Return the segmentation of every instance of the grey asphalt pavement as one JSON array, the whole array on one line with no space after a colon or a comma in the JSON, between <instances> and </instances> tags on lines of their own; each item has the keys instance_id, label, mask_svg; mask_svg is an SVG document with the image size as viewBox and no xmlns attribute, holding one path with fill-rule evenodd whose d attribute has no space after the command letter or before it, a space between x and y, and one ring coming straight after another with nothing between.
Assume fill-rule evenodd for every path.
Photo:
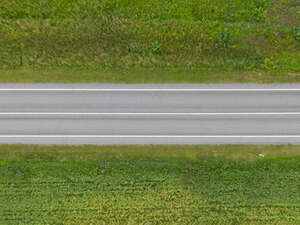
<instances>
[{"instance_id":1,"label":"grey asphalt pavement","mask_svg":"<svg viewBox=\"0 0 300 225\"><path fill-rule=\"evenodd\" d=\"M98 144L102 145L119 144L300 144L300 85L104 85L90 84L74 85L52 84L35 85L15 84L1 85L0 86L0 143L69 144Z\"/></svg>"}]
</instances>

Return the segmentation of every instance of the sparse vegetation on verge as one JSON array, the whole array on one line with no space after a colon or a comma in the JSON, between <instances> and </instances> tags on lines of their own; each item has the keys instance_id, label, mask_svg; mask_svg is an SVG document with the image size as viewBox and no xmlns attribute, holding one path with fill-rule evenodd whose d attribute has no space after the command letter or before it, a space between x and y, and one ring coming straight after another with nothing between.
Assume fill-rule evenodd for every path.
<instances>
[{"instance_id":1,"label":"sparse vegetation on verge","mask_svg":"<svg viewBox=\"0 0 300 225\"><path fill-rule=\"evenodd\" d=\"M76 82L69 74L73 71L81 71L77 82L116 82L128 83L149 82L183 82L188 83L197 82L220 83L224 81L229 82L300 82L300 52L299 33L300 21L299 0L189 0L154 0L150 1L106 0L101 1L79 0L47 0L43 1L29 0L0 0L0 82L61 82ZM46 79L41 76L46 70L49 75ZM234 74L242 74L240 78ZM135 75L130 77L132 70ZM11 78L6 74L12 74Z\"/></svg>"},{"instance_id":2,"label":"sparse vegetation on verge","mask_svg":"<svg viewBox=\"0 0 300 225\"><path fill-rule=\"evenodd\" d=\"M218 146L97 146L76 146L0 145L0 224L155 224L292 224L300 224L300 146L240 146L236 145Z\"/></svg>"}]
</instances>

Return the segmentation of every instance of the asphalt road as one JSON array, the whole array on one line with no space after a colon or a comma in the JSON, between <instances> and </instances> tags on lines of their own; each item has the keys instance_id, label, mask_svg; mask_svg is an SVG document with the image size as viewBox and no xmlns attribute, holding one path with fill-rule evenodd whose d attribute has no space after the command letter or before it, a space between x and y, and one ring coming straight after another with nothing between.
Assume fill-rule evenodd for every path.
<instances>
[{"instance_id":1,"label":"asphalt road","mask_svg":"<svg viewBox=\"0 0 300 225\"><path fill-rule=\"evenodd\" d=\"M93 84L87 85L66 85L58 84L40 85L9 84L0 86L0 143L70 144L98 144L102 145L115 144L300 144L300 85L99 85Z\"/></svg>"}]
</instances>

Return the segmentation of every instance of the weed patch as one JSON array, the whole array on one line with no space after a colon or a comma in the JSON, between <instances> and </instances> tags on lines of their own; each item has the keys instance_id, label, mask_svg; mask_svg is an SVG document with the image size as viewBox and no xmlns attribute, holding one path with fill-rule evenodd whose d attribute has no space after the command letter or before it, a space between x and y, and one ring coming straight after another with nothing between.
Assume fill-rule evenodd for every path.
<instances>
[{"instance_id":1,"label":"weed patch","mask_svg":"<svg viewBox=\"0 0 300 225\"><path fill-rule=\"evenodd\" d=\"M70 70L90 72L133 70L149 70L164 71L172 69L182 68L186 71L211 72L217 74L232 72L240 73L257 72L274 74L273 79L277 79L275 74L280 73L285 75L286 82L290 82L287 73L299 73L299 62L283 65L283 61L287 62L299 52L298 6L296 0L287 1L277 0L251 0L247 1L235 0L229 2L225 0L160 1L156 0L149 2L116 0L104 1L55 1L14 0L0 2L0 70L5 71L20 70L35 71ZM143 78L143 82L154 82L148 76ZM174 82L182 82L174 75ZM210 79L214 82L221 82L221 79ZM188 75L184 81L192 82ZM93 82L103 82L94 78ZM119 73L117 81L123 76ZM263 82L254 77L254 81ZM52 82L58 82L55 78Z\"/></svg>"}]
</instances>

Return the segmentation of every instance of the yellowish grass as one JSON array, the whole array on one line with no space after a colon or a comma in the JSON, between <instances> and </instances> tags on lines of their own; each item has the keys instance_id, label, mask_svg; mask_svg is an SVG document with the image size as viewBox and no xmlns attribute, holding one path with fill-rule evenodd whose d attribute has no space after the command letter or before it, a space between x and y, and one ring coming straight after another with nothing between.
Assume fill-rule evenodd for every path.
<instances>
[{"instance_id":1,"label":"yellowish grass","mask_svg":"<svg viewBox=\"0 0 300 225\"><path fill-rule=\"evenodd\" d=\"M241 159L249 161L254 161L261 158L300 156L300 146L289 145L285 146L274 146L252 145L230 145L208 146L179 146L177 145L171 146L99 146L85 145L87 146L73 146L29 145L0 145L0 159L14 159L16 160L29 158L32 159L51 159L66 160L70 159L75 160L90 160L113 159L171 159L173 158L196 159L200 157L213 157L217 159L225 158L223 159L237 160Z\"/></svg>"}]
</instances>

